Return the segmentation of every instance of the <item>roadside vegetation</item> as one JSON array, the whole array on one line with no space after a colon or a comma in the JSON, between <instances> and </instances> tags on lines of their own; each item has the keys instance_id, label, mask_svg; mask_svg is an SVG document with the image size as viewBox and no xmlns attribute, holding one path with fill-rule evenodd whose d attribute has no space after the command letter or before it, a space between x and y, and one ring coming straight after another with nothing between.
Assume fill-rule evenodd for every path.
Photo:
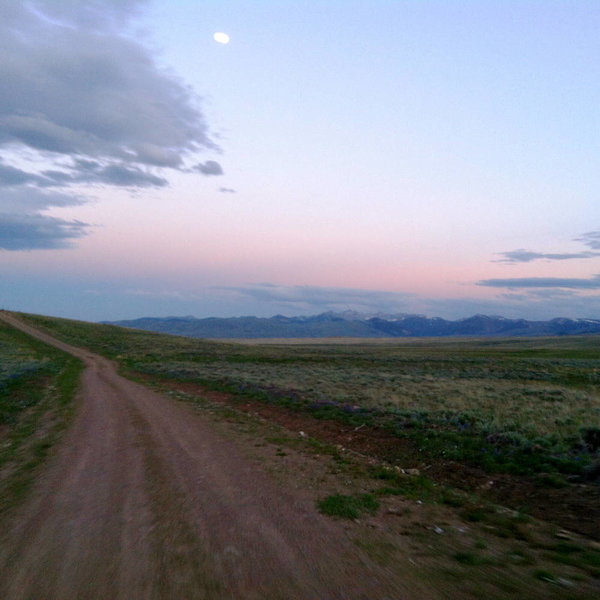
<instances>
[{"instance_id":1,"label":"roadside vegetation","mask_svg":"<svg viewBox=\"0 0 600 600\"><path fill-rule=\"evenodd\" d=\"M358 550L376 563L403 570L447 598L591 598L600 594L600 543L598 539L598 490L593 471L599 462L598 433L600 425L600 337L592 336L538 339L335 341L236 344L175 337L109 326L23 315L27 320L75 346L85 346L116 361L124 373L180 400L192 403L267 469L275 479L313 496L316 509L345 528ZM488 493L504 482L511 489L529 485L508 507ZM484 474L472 479L443 479L459 463ZM350 439L369 440L374 453L353 450ZM401 453L382 459L390 439L400 443ZM568 528L586 517L591 524L587 531ZM527 503L542 498L547 500L537 512ZM332 423L339 427L340 436L327 439ZM582 505L573 502L577 496L590 492ZM571 511L573 518L564 526L560 520Z\"/></svg>"},{"instance_id":2,"label":"roadside vegetation","mask_svg":"<svg viewBox=\"0 0 600 600\"><path fill-rule=\"evenodd\" d=\"M541 484L556 487L566 484L564 478L594 479L600 457L600 338L595 336L525 339L397 340L323 343L227 344L40 317L30 319L71 343L85 345L118 361L123 369L148 376L199 383L211 389L282 406L320 418L334 419L352 426L379 427L411 442L425 456L463 462L485 469L488 473L539 474Z\"/></svg>"},{"instance_id":3,"label":"roadside vegetation","mask_svg":"<svg viewBox=\"0 0 600 600\"><path fill-rule=\"evenodd\" d=\"M512 598L588 600L600 594L600 543L532 517L525 511L507 509L481 497L477 490L465 491L443 485L416 469L404 469L377 461L335 444L326 443L305 433L281 427L254 411L256 403L239 402L236 409L221 400L222 394L197 394L192 386L185 386L186 391L169 391L168 381L157 386L177 400L189 402L214 421L214 426L255 458L282 487L282 495L287 486L311 494L320 513L338 521L360 552L375 563L406 574L407 579L422 582L428 591L422 597L503 599Z\"/></svg>"},{"instance_id":4,"label":"roadside vegetation","mask_svg":"<svg viewBox=\"0 0 600 600\"><path fill-rule=\"evenodd\" d=\"M22 498L33 479L36 470L67 425L73 413L73 402L82 366L80 361L56 349L37 341L0 321L0 513L4 512Z\"/></svg>"}]
</instances>

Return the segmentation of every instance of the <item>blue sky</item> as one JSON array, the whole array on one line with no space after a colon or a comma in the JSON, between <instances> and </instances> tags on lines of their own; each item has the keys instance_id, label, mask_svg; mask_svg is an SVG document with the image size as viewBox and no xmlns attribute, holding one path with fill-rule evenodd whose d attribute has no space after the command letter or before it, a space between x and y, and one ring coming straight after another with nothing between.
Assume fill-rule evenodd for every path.
<instances>
[{"instance_id":1,"label":"blue sky","mask_svg":"<svg viewBox=\"0 0 600 600\"><path fill-rule=\"evenodd\" d=\"M581 1L315 2L67 1L0 2L0 150L0 302L11 309L92 320L191 314L198 316L313 314L327 310L404 311L459 319L478 312L536 319L560 316L600 318L600 164L600 4ZM227 46L213 41L216 30L230 34Z\"/></svg>"}]
</instances>

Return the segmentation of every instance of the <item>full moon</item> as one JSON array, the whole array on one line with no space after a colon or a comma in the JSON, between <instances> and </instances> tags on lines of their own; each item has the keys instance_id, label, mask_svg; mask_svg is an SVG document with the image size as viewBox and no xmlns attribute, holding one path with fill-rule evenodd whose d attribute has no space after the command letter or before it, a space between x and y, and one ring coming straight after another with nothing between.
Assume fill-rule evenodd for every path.
<instances>
[{"instance_id":1,"label":"full moon","mask_svg":"<svg viewBox=\"0 0 600 600\"><path fill-rule=\"evenodd\" d=\"M224 44L225 44L229 43L230 38L229 37L226 33L220 32L216 32L213 36L214 40L219 43Z\"/></svg>"}]
</instances>

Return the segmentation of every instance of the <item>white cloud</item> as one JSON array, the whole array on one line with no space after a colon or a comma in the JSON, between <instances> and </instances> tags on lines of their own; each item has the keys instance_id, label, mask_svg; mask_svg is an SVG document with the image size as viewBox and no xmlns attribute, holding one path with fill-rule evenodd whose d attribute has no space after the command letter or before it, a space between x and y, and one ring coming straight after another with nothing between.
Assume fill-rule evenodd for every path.
<instances>
[{"instance_id":1,"label":"white cloud","mask_svg":"<svg viewBox=\"0 0 600 600\"><path fill-rule=\"evenodd\" d=\"M132 187L163 186L169 184L163 170L168 168L189 172L188 166L201 150L216 149L194 93L173 74L158 67L150 51L129 33L130 26L144 3L138 0L33 0L28 2L0 1L0 147L4 160L0 165L0 185L13 193L4 196L1 246L10 249L61 247L60 234L64 235L64 245L85 232L85 225L52 220L40 214L40 206L57 206L58 195L41 195L38 188L62 188L68 197L72 185L96 184ZM45 168L26 172L14 159L23 149L33 154ZM50 229L53 242L46 241L40 228L45 221ZM81 202L81 196L74 196L71 204ZM207 161L209 169L221 165ZM25 212L29 219L18 219ZM26 231L28 222L31 226L30 235Z\"/></svg>"}]
</instances>

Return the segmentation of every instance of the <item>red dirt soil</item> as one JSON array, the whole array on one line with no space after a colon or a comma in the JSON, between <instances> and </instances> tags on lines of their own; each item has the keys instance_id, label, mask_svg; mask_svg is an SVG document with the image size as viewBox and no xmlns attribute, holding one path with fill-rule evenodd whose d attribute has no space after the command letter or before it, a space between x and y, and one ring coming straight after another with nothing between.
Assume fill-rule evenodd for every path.
<instances>
[{"instance_id":1,"label":"red dirt soil","mask_svg":"<svg viewBox=\"0 0 600 600\"><path fill-rule=\"evenodd\" d=\"M557 489L539 486L535 477L517 476L505 474L488 474L481 469L464 464L445 460L425 459L410 441L393 435L384 430L366 427L357 429L332 420L322 420L282 407L239 398L227 393L211 391L197 384L163 379L164 386L252 412L293 432L301 431L323 442L337 445L375 459L408 468L418 468L426 475L439 483L475 492L496 503L518 510L523 510L538 518L600 541L600 486L596 484L579 484Z\"/></svg>"}]
</instances>

